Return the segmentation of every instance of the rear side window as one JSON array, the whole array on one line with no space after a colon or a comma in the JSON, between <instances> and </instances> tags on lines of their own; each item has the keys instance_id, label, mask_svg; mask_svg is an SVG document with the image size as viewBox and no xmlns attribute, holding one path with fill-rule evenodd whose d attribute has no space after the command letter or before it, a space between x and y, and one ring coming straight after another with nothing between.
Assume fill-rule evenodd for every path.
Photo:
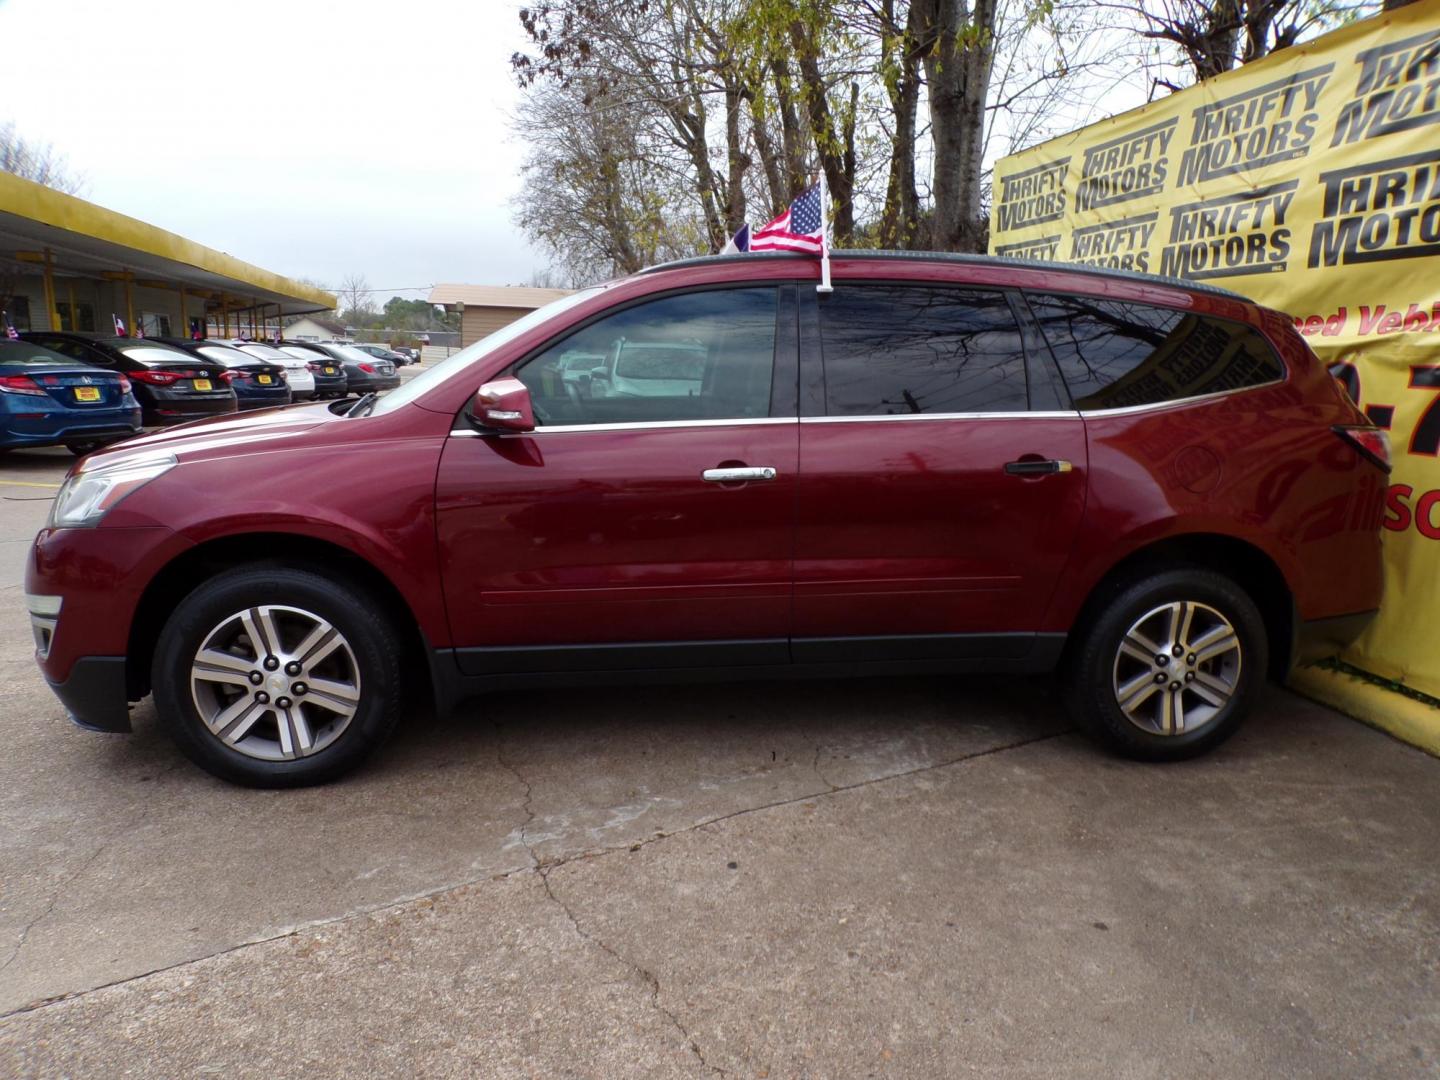
<instances>
[{"instance_id":1,"label":"rear side window","mask_svg":"<svg viewBox=\"0 0 1440 1080\"><path fill-rule=\"evenodd\" d=\"M1087 297L1030 294L1026 297L1059 365L1078 410L1110 409L1157 404L1264 384L1283 378L1285 370L1260 332L1242 323L1159 307Z\"/></svg>"},{"instance_id":2,"label":"rear side window","mask_svg":"<svg viewBox=\"0 0 1440 1080\"><path fill-rule=\"evenodd\" d=\"M1028 402L1024 356L1020 335L1005 293L998 291L904 285L838 285L833 293L820 297L820 317L828 415L870 415L1026 411Z\"/></svg>"}]
</instances>

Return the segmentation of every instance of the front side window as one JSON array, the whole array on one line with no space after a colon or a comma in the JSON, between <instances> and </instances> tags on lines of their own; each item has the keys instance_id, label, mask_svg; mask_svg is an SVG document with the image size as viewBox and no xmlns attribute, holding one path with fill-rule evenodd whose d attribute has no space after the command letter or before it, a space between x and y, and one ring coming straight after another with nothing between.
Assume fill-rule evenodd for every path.
<instances>
[{"instance_id":1,"label":"front side window","mask_svg":"<svg viewBox=\"0 0 1440 1080\"><path fill-rule=\"evenodd\" d=\"M819 301L828 414L845 416L1024 411L1029 407L1022 337L1006 297L1001 291L909 285L840 285Z\"/></svg>"},{"instance_id":2,"label":"front side window","mask_svg":"<svg viewBox=\"0 0 1440 1080\"><path fill-rule=\"evenodd\" d=\"M763 418L769 415L775 348L777 293L773 286L681 294L634 305L590 324L521 365L514 374L529 388L537 421L542 426L609 423L673 422L682 420Z\"/></svg>"},{"instance_id":3,"label":"front side window","mask_svg":"<svg viewBox=\"0 0 1440 1080\"><path fill-rule=\"evenodd\" d=\"M1284 377L1284 369L1259 331L1243 323L1148 305L1088 297L1029 294L1027 300L1046 337L1078 409L1090 411L1156 404L1264 384Z\"/></svg>"}]
</instances>

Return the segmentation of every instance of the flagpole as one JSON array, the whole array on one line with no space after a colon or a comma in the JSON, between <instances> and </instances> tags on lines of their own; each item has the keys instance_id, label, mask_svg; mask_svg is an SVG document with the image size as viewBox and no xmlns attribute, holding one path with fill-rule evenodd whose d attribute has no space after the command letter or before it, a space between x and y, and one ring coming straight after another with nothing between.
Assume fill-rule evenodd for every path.
<instances>
[{"instance_id":1,"label":"flagpole","mask_svg":"<svg viewBox=\"0 0 1440 1080\"><path fill-rule=\"evenodd\" d=\"M828 195L825 179L825 175L822 168L819 180L820 190L821 250L821 282L817 287L817 293L829 293L834 290L830 282L828 202Z\"/></svg>"}]
</instances>

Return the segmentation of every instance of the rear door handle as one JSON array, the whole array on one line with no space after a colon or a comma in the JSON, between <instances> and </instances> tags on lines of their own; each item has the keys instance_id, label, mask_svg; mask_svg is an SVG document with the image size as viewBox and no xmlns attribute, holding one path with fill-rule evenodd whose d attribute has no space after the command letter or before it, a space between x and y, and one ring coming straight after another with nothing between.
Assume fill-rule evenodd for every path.
<instances>
[{"instance_id":1,"label":"rear door handle","mask_svg":"<svg viewBox=\"0 0 1440 1080\"><path fill-rule=\"evenodd\" d=\"M752 481L770 481L776 479L777 471L774 467L738 467L705 469L702 473L702 479L707 482L720 483L730 483Z\"/></svg>"},{"instance_id":2,"label":"rear door handle","mask_svg":"<svg viewBox=\"0 0 1440 1080\"><path fill-rule=\"evenodd\" d=\"M1050 459L1044 460L1029 459L1013 461L1005 464L1004 470L1008 475L1035 476L1070 472L1073 468L1072 463L1066 460L1058 460Z\"/></svg>"}]
</instances>

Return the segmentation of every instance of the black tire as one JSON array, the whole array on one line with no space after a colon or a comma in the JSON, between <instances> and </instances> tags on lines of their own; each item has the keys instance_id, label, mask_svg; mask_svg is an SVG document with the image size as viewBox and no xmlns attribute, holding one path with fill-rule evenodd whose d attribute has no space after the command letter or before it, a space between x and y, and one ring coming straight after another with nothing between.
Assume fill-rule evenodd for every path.
<instances>
[{"instance_id":1,"label":"black tire","mask_svg":"<svg viewBox=\"0 0 1440 1080\"><path fill-rule=\"evenodd\" d=\"M67 444L67 449L74 455L78 457L83 457L99 449L107 444L103 441L91 441L93 442L75 443Z\"/></svg>"},{"instance_id":2,"label":"black tire","mask_svg":"<svg viewBox=\"0 0 1440 1080\"><path fill-rule=\"evenodd\" d=\"M1068 707L1079 726L1121 756L1148 761L1184 760L1208 752L1229 738L1239 727L1261 690L1268 667L1268 643L1263 619L1253 600L1231 579L1210 570L1190 566L1136 576L1112 584L1073 636L1063 675ZM1239 649L1192 665L1190 658L1206 651L1174 653L1173 640L1163 640L1148 671L1128 650L1121 659L1122 644L1140 619L1171 604L1187 604L1197 635L1208 627L1222 646L1226 639L1215 615L1229 623ZM1154 714L1156 726L1174 725L1176 712L1205 718L1181 732L1164 734L1143 726ZM1134 705L1136 720L1121 707L1118 688L1136 687L1131 701L1148 691L1150 697L1161 696L1152 706L1147 698ZM1198 697L1201 693L1217 698L1210 682L1195 683L1206 676L1226 682L1232 692L1220 707ZM1143 628L1172 625L1169 611L1155 614ZM1154 678L1156 689L1151 691L1142 677ZM1158 636L1141 631L1146 641L1157 642Z\"/></svg>"},{"instance_id":3,"label":"black tire","mask_svg":"<svg viewBox=\"0 0 1440 1080\"><path fill-rule=\"evenodd\" d=\"M152 682L157 713L163 727L190 760L215 776L241 785L272 788L297 787L329 782L354 769L394 731L402 709L401 645L395 629L383 614L383 606L351 582L312 570L258 564L229 571L202 584L177 605L159 636L152 666ZM322 619L338 631L346 647L337 662L354 669L358 701L347 721L327 745L320 746L324 727L309 724L332 715L317 706L318 687L308 700L293 702L294 712L310 718L306 728L319 748L308 755L268 761L226 743L208 727L197 704L197 694L233 701L269 686L237 688L205 684L192 692L192 663L208 636L231 617L262 605L276 605L297 609ZM253 724L255 746L264 747L258 733L272 729L279 747L279 713L271 712ZM263 677L281 678L285 671L264 672L262 661L245 659ZM237 650L242 654L261 651L243 643ZM320 674L299 673L299 678L320 678ZM295 646L293 630L285 647ZM292 728L288 734L292 744L298 745Z\"/></svg>"}]
</instances>

